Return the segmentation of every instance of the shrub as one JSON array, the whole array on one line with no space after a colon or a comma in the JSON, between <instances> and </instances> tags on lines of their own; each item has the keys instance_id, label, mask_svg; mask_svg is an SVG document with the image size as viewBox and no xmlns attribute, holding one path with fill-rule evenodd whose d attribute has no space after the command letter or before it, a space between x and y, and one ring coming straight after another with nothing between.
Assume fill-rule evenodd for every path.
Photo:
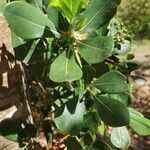
<instances>
[{"instance_id":1,"label":"shrub","mask_svg":"<svg viewBox=\"0 0 150 150\"><path fill-rule=\"evenodd\" d=\"M149 36L150 30L150 12L150 1L148 0L129 0L131 1L124 0L123 3L120 8L118 13L118 17L125 25L130 32L130 34L136 38L140 37Z\"/></svg>"},{"instance_id":2,"label":"shrub","mask_svg":"<svg viewBox=\"0 0 150 150\"><path fill-rule=\"evenodd\" d=\"M43 128L48 142L52 143L53 139L59 138L54 129L61 134L61 140L65 138L65 145L71 150L90 149L111 149L110 145L120 148L129 146L131 141L127 127L131 128L141 135L150 135L150 121L140 113L130 107L133 102L131 83L134 78L130 73L137 68L136 64L130 62L134 55L129 54L131 42L130 38L124 26L113 19L111 20L115 14L118 6L121 0L113 0L109 1L103 0L93 0L89 1L83 0L52 0L50 1L38 1L20 2L16 1L3 5L3 13L12 31L13 46L15 51L15 55L25 64L30 76L32 94L32 98L35 102L36 106L35 110L31 111L35 114L40 114L41 118L37 118L39 115L34 115L34 125L27 125L19 127L20 131L27 134L17 134L16 132L8 135L2 135L11 140L20 141L26 141L26 147L29 147L30 143L34 147L33 137L37 140L37 133L36 128ZM112 144L104 140L107 135L106 130L111 127L111 134L109 134ZM13 131L13 124L11 126Z\"/></svg>"}]
</instances>

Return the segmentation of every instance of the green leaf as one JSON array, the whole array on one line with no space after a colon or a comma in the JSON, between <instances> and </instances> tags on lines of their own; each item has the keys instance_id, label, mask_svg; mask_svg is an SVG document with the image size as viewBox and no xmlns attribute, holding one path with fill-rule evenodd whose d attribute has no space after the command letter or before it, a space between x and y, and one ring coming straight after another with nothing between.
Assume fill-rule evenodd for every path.
<instances>
[{"instance_id":1,"label":"green leaf","mask_svg":"<svg viewBox=\"0 0 150 150\"><path fill-rule=\"evenodd\" d=\"M104 122L101 121L101 123L99 127L98 128L98 133L103 136L104 136L105 132L105 126Z\"/></svg>"},{"instance_id":2,"label":"green leaf","mask_svg":"<svg viewBox=\"0 0 150 150\"><path fill-rule=\"evenodd\" d=\"M106 24L100 27L100 28L96 30L97 36L101 37L104 36L108 35L109 37L108 32L109 31L108 28L109 23L106 23ZM111 36L111 35L110 34L110 36Z\"/></svg>"},{"instance_id":3,"label":"green leaf","mask_svg":"<svg viewBox=\"0 0 150 150\"><path fill-rule=\"evenodd\" d=\"M23 2L21 2L17 1L19 2L14 2L7 4L4 11L4 15L11 29L20 37L27 39L39 38L40 37L44 34L44 30L51 31L55 36L59 37L59 33L57 32L55 27L53 23L38 9L31 5Z\"/></svg>"},{"instance_id":4,"label":"green leaf","mask_svg":"<svg viewBox=\"0 0 150 150\"><path fill-rule=\"evenodd\" d=\"M111 71L107 73L106 73L98 78L95 82L94 80L93 86L97 88L103 92L112 93L112 94L119 93L127 92L128 90L128 86L126 82L126 77L124 75L117 71Z\"/></svg>"},{"instance_id":5,"label":"green leaf","mask_svg":"<svg viewBox=\"0 0 150 150\"><path fill-rule=\"evenodd\" d=\"M25 57L23 61L23 63L27 64L30 60L36 48L38 41L39 43L39 38L38 40L34 41L33 42L30 48L30 49Z\"/></svg>"},{"instance_id":6,"label":"green leaf","mask_svg":"<svg viewBox=\"0 0 150 150\"><path fill-rule=\"evenodd\" d=\"M79 80L82 76L82 71L78 64L77 64L73 55L70 57L69 55L68 57L65 51L59 55L54 61L51 66L50 73L49 75L51 80L53 80L55 82L59 82L72 81Z\"/></svg>"},{"instance_id":7,"label":"green leaf","mask_svg":"<svg viewBox=\"0 0 150 150\"><path fill-rule=\"evenodd\" d=\"M42 38L39 42L36 42L36 46L34 51L31 56L29 63L32 63L33 64L31 68L31 73L35 76L39 78L37 79L42 79L46 77L46 79L49 75L49 61L51 57L51 45L53 38L47 38L45 42L45 39L43 42ZM30 53L26 54L29 56L31 55L28 55L32 53ZM32 49L29 50L32 51ZM32 46L31 48L33 48Z\"/></svg>"},{"instance_id":8,"label":"green leaf","mask_svg":"<svg viewBox=\"0 0 150 150\"><path fill-rule=\"evenodd\" d=\"M87 132L84 136L83 138L85 146L86 145L90 145L95 141L96 137L96 135L89 132Z\"/></svg>"},{"instance_id":9,"label":"green leaf","mask_svg":"<svg viewBox=\"0 0 150 150\"><path fill-rule=\"evenodd\" d=\"M42 6L42 0L29 0L29 3L36 7L36 8L40 8L41 10Z\"/></svg>"},{"instance_id":10,"label":"green leaf","mask_svg":"<svg viewBox=\"0 0 150 150\"><path fill-rule=\"evenodd\" d=\"M105 73L108 73L106 72L110 71L110 69L108 65L109 64L104 63L106 62L102 62L97 64L91 65L84 65L83 68L83 77L86 83L87 81L87 84L90 84L93 79L93 78L97 78Z\"/></svg>"},{"instance_id":11,"label":"green leaf","mask_svg":"<svg viewBox=\"0 0 150 150\"><path fill-rule=\"evenodd\" d=\"M84 117L86 110L83 102L77 102L77 104L75 99L72 100L69 100L66 104L66 105L61 107L58 112L59 115L56 116L55 120L54 120L58 129L63 132L71 135L76 135L81 131L82 127L82 123L84 119Z\"/></svg>"},{"instance_id":12,"label":"green leaf","mask_svg":"<svg viewBox=\"0 0 150 150\"><path fill-rule=\"evenodd\" d=\"M59 18L59 14L58 10L54 7L50 5L49 5L47 9L47 14L49 19L54 23L57 28L58 28Z\"/></svg>"},{"instance_id":13,"label":"green leaf","mask_svg":"<svg viewBox=\"0 0 150 150\"><path fill-rule=\"evenodd\" d=\"M103 142L103 141L98 140L96 141L92 144L93 145L89 147L88 150L112 150L112 149L108 144Z\"/></svg>"},{"instance_id":14,"label":"green leaf","mask_svg":"<svg viewBox=\"0 0 150 150\"><path fill-rule=\"evenodd\" d=\"M114 146L118 148L125 148L129 147L131 143L131 139L128 131L126 127L120 127L116 128L113 128L111 135L111 141Z\"/></svg>"},{"instance_id":15,"label":"green leaf","mask_svg":"<svg viewBox=\"0 0 150 150\"><path fill-rule=\"evenodd\" d=\"M18 139L20 134L22 134L22 130L23 132L21 125L21 121L18 119L13 120L9 119L7 119L3 121L0 123L0 135L1 135L7 139L12 141L16 142L20 139Z\"/></svg>"},{"instance_id":16,"label":"green leaf","mask_svg":"<svg viewBox=\"0 0 150 150\"><path fill-rule=\"evenodd\" d=\"M4 136L5 138L11 141L18 142L18 134L11 134Z\"/></svg>"},{"instance_id":17,"label":"green leaf","mask_svg":"<svg viewBox=\"0 0 150 150\"><path fill-rule=\"evenodd\" d=\"M133 103L134 101L134 97L129 93L121 93L117 94L110 94L110 97L119 101L123 103L127 106Z\"/></svg>"},{"instance_id":18,"label":"green leaf","mask_svg":"<svg viewBox=\"0 0 150 150\"><path fill-rule=\"evenodd\" d=\"M60 11L64 14L65 18L66 16L68 20L70 22L72 22L72 21L76 15L80 12L82 4L82 1L80 0L52 0L50 4L53 6L54 6Z\"/></svg>"},{"instance_id":19,"label":"green leaf","mask_svg":"<svg viewBox=\"0 0 150 150\"><path fill-rule=\"evenodd\" d=\"M120 3L120 0L91 0L89 7L84 11L82 16L80 17L86 18L88 19L87 23L79 30L85 32L90 32L95 30L107 23L114 15L116 12L117 7Z\"/></svg>"},{"instance_id":20,"label":"green leaf","mask_svg":"<svg viewBox=\"0 0 150 150\"><path fill-rule=\"evenodd\" d=\"M146 118L139 112L138 112L131 108L129 108L130 116L130 126L133 130L139 134L144 136L149 135L150 135L150 120Z\"/></svg>"},{"instance_id":21,"label":"green leaf","mask_svg":"<svg viewBox=\"0 0 150 150\"><path fill-rule=\"evenodd\" d=\"M5 2L0 2L0 16L3 16L4 11L4 7L5 7L7 3Z\"/></svg>"},{"instance_id":22,"label":"green leaf","mask_svg":"<svg viewBox=\"0 0 150 150\"><path fill-rule=\"evenodd\" d=\"M114 43L112 38L110 37L94 37L96 38L92 38L85 41L77 41L77 43L79 48L79 52L82 57L90 64L95 64L103 61L108 57L110 56L113 49Z\"/></svg>"},{"instance_id":23,"label":"green leaf","mask_svg":"<svg viewBox=\"0 0 150 150\"><path fill-rule=\"evenodd\" d=\"M15 48L22 45L26 43L26 41L25 40L21 38L16 34L15 34L12 30L11 35L12 40L13 48Z\"/></svg>"},{"instance_id":24,"label":"green leaf","mask_svg":"<svg viewBox=\"0 0 150 150\"><path fill-rule=\"evenodd\" d=\"M118 66L118 70L124 73L124 74L128 74L127 75L131 73L129 72L131 72L138 69L140 66L138 64L131 62L127 62L125 63L119 63Z\"/></svg>"},{"instance_id":25,"label":"green leaf","mask_svg":"<svg viewBox=\"0 0 150 150\"><path fill-rule=\"evenodd\" d=\"M130 61L134 59L135 57L136 56L132 53L130 53L126 55L126 60Z\"/></svg>"},{"instance_id":26,"label":"green leaf","mask_svg":"<svg viewBox=\"0 0 150 150\"><path fill-rule=\"evenodd\" d=\"M98 127L100 122L100 119L97 113L98 112L88 112L84 117L83 126L82 124L83 128L87 129L86 128L91 131L91 132L96 133Z\"/></svg>"},{"instance_id":27,"label":"green leaf","mask_svg":"<svg viewBox=\"0 0 150 150\"><path fill-rule=\"evenodd\" d=\"M77 141L75 137L69 137L66 141L65 143L67 147L67 150L83 150L83 149L79 142Z\"/></svg>"},{"instance_id":28,"label":"green leaf","mask_svg":"<svg viewBox=\"0 0 150 150\"><path fill-rule=\"evenodd\" d=\"M50 2L50 0L43 0L44 5L47 7Z\"/></svg>"},{"instance_id":29,"label":"green leaf","mask_svg":"<svg viewBox=\"0 0 150 150\"><path fill-rule=\"evenodd\" d=\"M94 97L95 106L97 110L100 117L105 124L110 126L117 127L128 125L129 125L130 118L128 110L126 106L122 103L121 102L111 98L97 95L97 96Z\"/></svg>"}]
</instances>

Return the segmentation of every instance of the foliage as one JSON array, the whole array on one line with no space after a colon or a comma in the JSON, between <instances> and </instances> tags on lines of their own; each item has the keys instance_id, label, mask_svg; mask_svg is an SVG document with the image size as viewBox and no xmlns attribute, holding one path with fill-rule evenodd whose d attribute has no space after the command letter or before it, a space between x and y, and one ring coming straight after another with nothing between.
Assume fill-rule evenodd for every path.
<instances>
[{"instance_id":1,"label":"foliage","mask_svg":"<svg viewBox=\"0 0 150 150\"><path fill-rule=\"evenodd\" d=\"M134 0L126 1L128 0L123 0L123 3L120 8L118 12L118 17L120 20L120 21L124 23L127 28L130 32L131 35L135 38L137 38L141 36L149 37L150 29L150 23L149 25L150 19L150 1L148 0Z\"/></svg>"},{"instance_id":2,"label":"foliage","mask_svg":"<svg viewBox=\"0 0 150 150\"><path fill-rule=\"evenodd\" d=\"M138 133L142 135L150 135L150 121L142 116L142 114L131 109L129 105L133 103L133 99L131 87L131 80L133 76L130 75L133 70L137 68L136 64L130 62L134 57L129 53L131 46L131 40L123 26L113 19L120 1L121 0L113 0L109 1L103 0L93 0L89 1L83 0L50 0L39 0L29 1L21 0L12 2L7 4L3 4L3 13L12 31L12 37L15 54L22 62L26 64L31 79L32 93L32 99L35 103L35 107L33 111L33 115L36 129L42 127L44 129L48 142L52 142L51 138L55 138L53 129L56 129L68 137L65 144L69 150L86 149L92 150L97 149L111 149L110 144L103 140L108 126L113 128L111 135L110 134L112 144L119 148L128 147L131 142L127 127L131 127ZM21 133L31 133L17 136L17 132L5 134L1 133L4 137L17 141L27 141L33 137L37 138L37 132L28 132L36 130L32 125L26 125L25 128L19 126ZM38 114L42 115L38 119Z\"/></svg>"}]
</instances>

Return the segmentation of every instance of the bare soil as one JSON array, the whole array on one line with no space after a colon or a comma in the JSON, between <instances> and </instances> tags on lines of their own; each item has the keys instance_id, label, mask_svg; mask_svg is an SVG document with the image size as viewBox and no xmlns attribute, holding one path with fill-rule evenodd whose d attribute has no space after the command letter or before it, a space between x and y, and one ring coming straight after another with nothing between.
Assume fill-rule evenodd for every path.
<instances>
[{"instance_id":1,"label":"bare soil","mask_svg":"<svg viewBox=\"0 0 150 150\"><path fill-rule=\"evenodd\" d=\"M135 100L136 100L133 106L135 109L143 113L145 117L149 118L150 120L150 40L140 40L142 41L138 41L134 42L133 51L135 55L135 57L134 61L142 66L137 70L134 73L139 76L143 77L147 80L146 81L145 85L140 86L142 85L135 84L133 85L134 91ZM150 136L143 136L143 137L138 135L132 131L130 132L133 134L132 147L131 149L134 150L149 150L150 148Z\"/></svg>"}]
</instances>

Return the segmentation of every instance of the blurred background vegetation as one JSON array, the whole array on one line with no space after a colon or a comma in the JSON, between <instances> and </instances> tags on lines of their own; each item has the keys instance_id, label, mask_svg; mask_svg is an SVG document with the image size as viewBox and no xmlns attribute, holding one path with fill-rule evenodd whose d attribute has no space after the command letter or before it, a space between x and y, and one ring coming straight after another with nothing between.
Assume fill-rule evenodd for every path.
<instances>
[{"instance_id":1,"label":"blurred background vegetation","mask_svg":"<svg viewBox=\"0 0 150 150\"><path fill-rule=\"evenodd\" d=\"M122 0L122 2L117 15L117 19L121 22L123 22L125 26L126 26L129 31L129 32L133 39L144 39L142 38L150 39L150 0Z\"/></svg>"},{"instance_id":2,"label":"blurred background vegetation","mask_svg":"<svg viewBox=\"0 0 150 150\"><path fill-rule=\"evenodd\" d=\"M129 32L130 35L132 39L132 51L130 52L134 53L135 57L133 61L139 64L141 67L134 72L135 75L143 77L146 79L146 83L144 85L140 85L136 84L133 85L134 89L133 93L134 93L136 103L135 103L133 107L143 113L146 117L150 119L150 62L149 64L150 56L150 0L122 0L121 6L119 7L117 15L117 19L121 24L125 24L121 26L125 26L128 30L127 33ZM149 150L150 148L150 136L148 136L142 137L131 131L132 137L132 145L131 149L134 150Z\"/></svg>"}]
</instances>

